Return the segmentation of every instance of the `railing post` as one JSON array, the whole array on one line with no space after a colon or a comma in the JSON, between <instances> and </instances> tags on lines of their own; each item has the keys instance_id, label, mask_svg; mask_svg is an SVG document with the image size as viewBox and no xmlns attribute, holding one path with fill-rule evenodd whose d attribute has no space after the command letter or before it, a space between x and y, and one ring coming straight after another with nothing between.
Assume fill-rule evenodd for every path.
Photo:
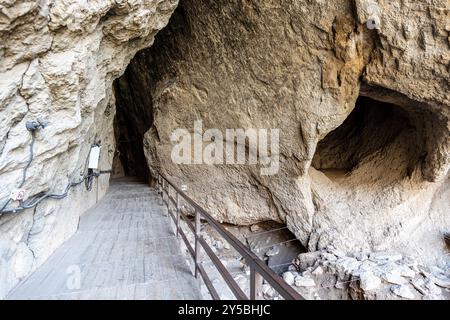
<instances>
[{"instance_id":1,"label":"railing post","mask_svg":"<svg viewBox=\"0 0 450 320\"><path fill-rule=\"evenodd\" d=\"M198 278L198 271L199 257L200 245L199 241L200 233L200 213L198 209L195 209L195 258L194 256L195 264L195 277Z\"/></svg>"},{"instance_id":2,"label":"railing post","mask_svg":"<svg viewBox=\"0 0 450 320\"><path fill-rule=\"evenodd\" d=\"M179 194L180 193L176 192L176 235L178 239L179 237L179 231L180 225L179 227L180 221L180 209Z\"/></svg>"},{"instance_id":3,"label":"railing post","mask_svg":"<svg viewBox=\"0 0 450 320\"><path fill-rule=\"evenodd\" d=\"M250 300L261 300L262 298L262 284L263 280L261 275L257 272L251 261L250 266Z\"/></svg>"},{"instance_id":4,"label":"railing post","mask_svg":"<svg viewBox=\"0 0 450 320\"><path fill-rule=\"evenodd\" d=\"M162 196L163 204L165 203L164 194L165 196L166 186L166 182L164 178L162 181Z\"/></svg>"},{"instance_id":5,"label":"railing post","mask_svg":"<svg viewBox=\"0 0 450 320\"><path fill-rule=\"evenodd\" d=\"M159 204L163 204L163 198L162 200L163 195L162 186L162 179L161 175L158 174L158 194L160 198L159 198L158 202Z\"/></svg>"}]
</instances>

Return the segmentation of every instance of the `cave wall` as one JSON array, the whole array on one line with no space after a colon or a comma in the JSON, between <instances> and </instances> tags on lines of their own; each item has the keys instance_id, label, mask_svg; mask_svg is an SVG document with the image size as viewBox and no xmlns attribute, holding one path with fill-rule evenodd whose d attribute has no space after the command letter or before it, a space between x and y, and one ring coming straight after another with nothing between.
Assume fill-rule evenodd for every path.
<instances>
[{"instance_id":1,"label":"cave wall","mask_svg":"<svg viewBox=\"0 0 450 320\"><path fill-rule=\"evenodd\" d=\"M34 146L34 158L29 168L25 185L26 199L42 192L53 191L61 194L68 183L80 180L92 142L102 141L100 170L111 170L115 147L113 124L115 109L112 81L124 72L127 65L137 51L151 45L155 34L164 27L177 4L177 0L144 0L132 1L92 0L88 1L68 0L61 1L45 0L35 1L13 0L0 2L0 203L2 207L12 191L19 186L22 176L22 171L28 161L31 136L25 127L25 122L39 119L48 122L48 126L36 132L36 142ZM31 209L15 214L0 215L0 298L4 297L16 284L43 263L51 253L76 231L80 215L104 194L109 184L109 175L103 175L94 183L92 192L87 192L83 185L74 188L64 200L48 200ZM8 209L18 204L12 202Z\"/></svg>"},{"instance_id":2,"label":"cave wall","mask_svg":"<svg viewBox=\"0 0 450 320\"><path fill-rule=\"evenodd\" d=\"M150 172L163 172L178 183L187 184L191 195L220 220L240 224L269 220L284 221L303 243L313 250L332 244L347 251L362 250L399 249L429 260L442 254L441 232L450 229L448 209L449 191L449 46L448 29L449 5L447 0L393 1L351 0L325 1L183 0L169 27L157 36L155 45L137 54L124 78L116 83L118 106L126 117L116 118L128 127L122 135L126 139L140 135L150 126L142 143ZM102 169L110 169L115 151L113 125L115 110L113 80L120 77L137 51L152 45L155 34L165 26L177 4L177 0L99 1L11 0L0 5L0 204L20 182L22 171L28 160L30 136L25 127L26 121L40 119L48 121L50 125L37 133L35 154L25 187L29 195L64 188L67 183L80 176L92 141L102 140ZM80 214L97 201L97 195L79 188L72 191L66 200L45 202L34 210L0 217L0 298L36 268L66 239L75 232ZM359 163L343 179L329 176L311 166L319 142L344 123L355 107L358 96L368 96L372 99L402 107L420 139L420 158L410 159L411 138L401 133L368 157L358 158ZM280 128L280 172L273 176L261 176L259 167L216 165L181 166L172 163L170 134L177 128L193 129L193 121L203 119L204 128ZM136 169L141 160L133 148L120 152L133 162L128 168ZM98 183L98 197L105 192L110 177L102 176ZM130 123L141 124L130 132ZM375 28L369 28L367 22L375 22Z\"/></svg>"},{"instance_id":3,"label":"cave wall","mask_svg":"<svg viewBox=\"0 0 450 320\"><path fill-rule=\"evenodd\" d=\"M162 172L179 184L186 184L191 196L221 221L239 224L250 224L265 220L284 221L309 250L323 249L329 244L347 251L372 250L399 250L429 262L445 259L442 232L450 228L448 211L449 125L448 74L449 48L447 24L448 1L287 1L203 1L182 0L168 26L157 37L153 46L138 53L129 68L129 72L139 74L146 70L146 80L133 90L150 93L154 123L145 136L144 147L151 172ZM194 120L202 120L204 129L217 128L222 132L230 128L280 128L280 169L277 175L262 176L258 166L206 165L177 165L170 159L174 144L169 138L176 129L185 128L194 135ZM343 176L330 174L311 165L320 154L320 143L349 117L360 99L370 98L372 106L389 104L384 115L380 112L364 113L369 118L366 137L360 141L343 141L355 145L356 155L348 155L354 161ZM372 20L376 22L375 28L369 27Z\"/></svg>"}]
</instances>

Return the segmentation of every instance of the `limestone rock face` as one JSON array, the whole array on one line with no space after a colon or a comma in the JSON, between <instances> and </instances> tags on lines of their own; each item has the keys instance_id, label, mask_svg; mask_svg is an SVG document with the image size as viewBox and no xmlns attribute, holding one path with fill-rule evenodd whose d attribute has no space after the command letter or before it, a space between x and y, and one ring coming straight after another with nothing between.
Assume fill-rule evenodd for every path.
<instances>
[{"instance_id":1,"label":"limestone rock face","mask_svg":"<svg viewBox=\"0 0 450 320\"><path fill-rule=\"evenodd\" d=\"M177 4L178 0L139 0L135 1L99 0L82 1L74 0L42 0L38 1L8 0L0 2L0 208L7 200L11 191L18 187L21 182L23 169L29 160L31 136L24 125L28 121L40 120L48 123L47 127L36 132L36 141L34 145L34 157L29 168L24 186L27 198L43 192L62 193L69 182L78 181L85 172L85 164L92 143L101 140L100 170L111 170L115 146L113 127L115 104L112 92L112 81L123 73L128 63L137 51L152 44L155 34L166 25ZM55 249L77 229L79 215L103 195L108 185L109 175L104 175L94 182L93 192L87 192L83 185L73 188L66 199L44 201L35 208L14 214L6 214L0 217L0 298L5 296L9 290L44 261ZM8 208L18 205L11 202Z\"/></svg>"},{"instance_id":2,"label":"limestone rock face","mask_svg":"<svg viewBox=\"0 0 450 320\"><path fill-rule=\"evenodd\" d=\"M421 259L435 262L444 256L446 247L441 234L450 228L448 171L450 163L449 114L449 76L448 1L290 1L205 1L183 0L166 28L158 35L154 45L138 54L127 71L127 81L134 84L134 96L128 95L128 103L135 106L151 94L151 102L143 104L140 112L152 114L153 126L145 135L144 146L151 172L163 172L179 185L187 184L189 194L221 221L239 224L249 224L264 220L283 221L312 252L331 244L344 251L393 249L417 256ZM212 128L224 133L226 129L280 129L280 150L270 150L280 157L279 173L270 176L262 175L258 165L238 165L177 164L172 161L173 142L170 137L176 129L186 129L195 137ZM203 120L203 128L194 132L195 120Z\"/></svg>"}]
</instances>

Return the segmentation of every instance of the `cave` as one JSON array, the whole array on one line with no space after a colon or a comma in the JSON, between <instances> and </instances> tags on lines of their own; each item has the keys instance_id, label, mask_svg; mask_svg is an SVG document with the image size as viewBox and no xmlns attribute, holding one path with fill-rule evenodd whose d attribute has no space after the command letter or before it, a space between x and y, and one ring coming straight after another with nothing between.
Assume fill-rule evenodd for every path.
<instances>
[{"instance_id":1,"label":"cave","mask_svg":"<svg viewBox=\"0 0 450 320\"><path fill-rule=\"evenodd\" d=\"M116 151L113 163L114 173L116 177L125 176L131 176L145 182L149 181L150 175L143 149L143 137L145 133L150 127L152 122L151 102L151 97L144 94L140 95L132 88L136 81L140 81L128 68L124 75L113 83L116 102L116 115L114 121L114 130L116 145ZM149 106L149 108L142 107Z\"/></svg>"},{"instance_id":2,"label":"cave","mask_svg":"<svg viewBox=\"0 0 450 320\"><path fill-rule=\"evenodd\" d=\"M414 170L422 165L427 154L426 149L426 136L423 131L428 120L423 114L411 111L412 104L404 106L387 101L378 100L366 95L360 95L357 100L354 109L341 125L329 133L318 143L315 155L312 162L314 168L323 172L330 178L344 178L356 173L370 175L374 178L381 180L388 176L394 176L398 178L410 177Z\"/></svg>"},{"instance_id":3,"label":"cave","mask_svg":"<svg viewBox=\"0 0 450 320\"><path fill-rule=\"evenodd\" d=\"M125 176L131 176L150 183L155 183L155 178L151 174L144 152L144 134L150 130L154 139L158 139L158 134L154 128L154 113L161 110L154 110L154 99L158 102L159 96L164 89L173 85L176 80L177 71L171 64L172 60L181 60L183 53L187 51L190 40L193 36L185 12L186 8L184 3L180 3L171 17L167 26L156 35L152 46L138 52L128 65L124 74L113 82L113 88L116 104L116 114L114 122L114 129L116 144L116 151L114 161L114 172L116 177Z\"/></svg>"}]
</instances>

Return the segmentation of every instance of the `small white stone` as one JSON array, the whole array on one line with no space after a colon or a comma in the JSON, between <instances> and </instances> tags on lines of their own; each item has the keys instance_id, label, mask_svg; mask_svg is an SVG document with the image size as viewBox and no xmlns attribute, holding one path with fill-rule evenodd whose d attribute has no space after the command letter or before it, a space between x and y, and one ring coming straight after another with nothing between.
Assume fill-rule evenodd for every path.
<instances>
[{"instance_id":1,"label":"small white stone","mask_svg":"<svg viewBox=\"0 0 450 320\"><path fill-rule=\"evenodd\" d=\"M275 294L276 293L274 289L268 284L264 284L262 287L262 291L264 295L265 296L269 298L272 298Z\"/></svg>"},{"instance_id":2,"label":"small white stone","mask_svg":"<svg viewBox=\"0 0 450 320\"><path fill-rule=\"evenodd\" d=\"M393 273L384 273L382 276L383 280L384 280L389 283L394 284L401 285L407 283L407 282L404 278L397 274Z\"/></svg>"},{"instance_id":3,"label":"small white stone","mask_svg":"<svg viewBox=\"0 0 450 320\"><path fill-rule=\"evenodd\" d=\"M381 284L381 279L373 274L373 273L369 271L365 271L360 274L360 286L362 290L367 291L378 289Z\"/></svg>"},{"instance_id":4,"label":"small white stone","mask_svg":"<svg viewBox=\"0 0 450 320\"><path fill-rule=\"evenodd\" d=\"M397 285L399 286L395 286L391 289L393 293L403 298L410 299L414 299L415 297L415 296L409 287L410 286L402 285Z\"/></svg>"},{"instance_id":5,"label":"small white stone","mask_svg":"<svg viewBox=\"0 0 450 320\"><path fill-rule=\"evenodd\" d=\"M416 274L412 269L407 266L402 266L398 269L398 273L402 276L408 278L414 278Z\"/></svg>"},{"instance_id":6,"label":"small white stone","mask_svg":"<svg viewBox=\"0 0 450 320\"><path fill-rule=\"evenodd\" d=\"M222 241L218 240L216 241L215 241L214 245L218 250L222 250L224 249L224 245Z\"/></svg>"},{"instance_id":7,"label":"small white stone","mask_svg":"<svg viewBox=\"0 0 450 320\"><path fill-rule=\"evenodd\" d=\"M316 276L322 275L324 272L323 268L320 266L317 267L317 268L312 271L312 274Z\"/></svg>"},{"instance_id":8,"label":"small white stone","mask_svg":"<svg viewBox=\"0 0 450 320\"><path fill-rule=\"evenodd\" d=\"M428 290L431 295L435 295L435 296L443 294L442 293L442 289L439 288L432 280L428 279L425 282L425 286Z\"/></svg>"},{"instance_id":9,"label":"small white stone","mask_svg":"<svg viewBox=\"0 0 450 320\"><path fill-rule=\"evenodd\" d=\"M283 274L283 278L286 283L291 286L294 284L295 280L295 275L291 272L288 271Z\"/></svg>"},{"instance_id":10,"label":"small white stone","mask_svg":"<svg viewBox=\"0 0 450 320\"><path fill-rule=\"evenodd\" d=\"M295 286L300 287L313 287L315 286L315 282L314 279L308 277L298 276L295 279Z\"/></svg>"},{"instance_id":11,"label":"small white stone","mask_svg":"<svg viewBox=\"0 0 450 320\"><path fill-rule=\"evenodd\" d=\"M352 271L356 270L360 267L361 263L357 259L348 257L344 257L344 258L339 259L337 263L338 263L341 268L342 268L344 272L349 274L353 272Z\"/></svg>"},{"instance_id":12,"label":"small white stone","mask_svg":"<svg viewBox=\"0 0 450 320\"><path fill-rule=\"evenodd\" d=\"M437 286L444 288L450 289L450 278L444 277L446 276L436 274L429 277Z\"/></svg>"}]
</instances>

